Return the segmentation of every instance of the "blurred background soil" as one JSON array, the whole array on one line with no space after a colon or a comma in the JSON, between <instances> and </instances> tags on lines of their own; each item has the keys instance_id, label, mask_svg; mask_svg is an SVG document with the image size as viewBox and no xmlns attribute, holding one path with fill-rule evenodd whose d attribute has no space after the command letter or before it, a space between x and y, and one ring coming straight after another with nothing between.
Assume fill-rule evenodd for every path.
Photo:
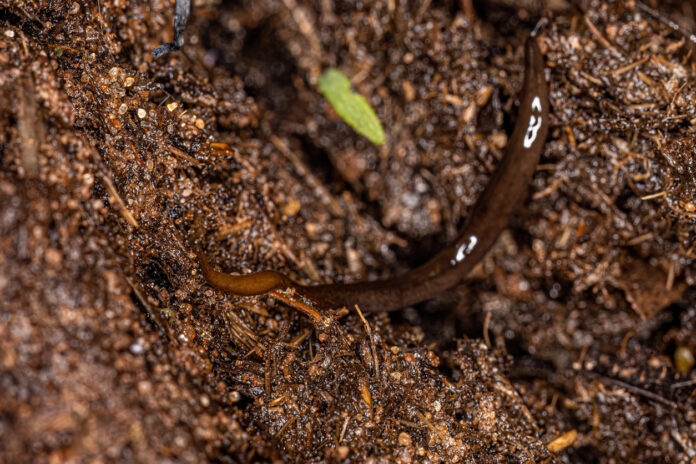
<instances>
[{"instance_id":1,"label":"blurred background soil","mask_svg":"<svg viewBox=\"0 0 696 464\"><path fill-rule=\"evenodd\" d=\"M696 290L696 189L696 69L693 42L635 2L489 1L198 0L186 29L184 49L155 60L151 49L173 39L173 0L0 1L0 462L568 462L696 462ZM423 262L453 238L498 163L515 119L524 41L542 16L538 40L546 60L551 92L551 132L527 201L487 257L461 285L424 304L395 313L362 315L354 308L309 308L288 293L241 299L209 287L199 274L193 246L203 247L217 268L231 273L276 268L303 282L355 281L390 276ZM316 79L327 66L340 68L377 111L388 138L379 148L348 128L318 92ZM691 3L660 4L661 11L688 31L696 30Z\"/></svg>"}]
</instances>

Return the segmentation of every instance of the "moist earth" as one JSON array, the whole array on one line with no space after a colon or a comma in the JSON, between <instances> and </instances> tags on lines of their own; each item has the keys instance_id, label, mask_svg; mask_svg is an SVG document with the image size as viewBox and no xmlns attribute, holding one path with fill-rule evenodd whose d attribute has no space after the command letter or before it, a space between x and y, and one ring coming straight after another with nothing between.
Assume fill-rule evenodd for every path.
<instances>
[{"instance_id":1,"label":"moist earth","mask_svg":"<svg viewBox=\"0 0 696 464\"><path fill-rule=\"evenodd\" d=\"M184 48L156 59L150 51L173 38L174 2L129 0L19 2L0 0L0 461L7 462L467 462L488 463L693 462L696 458L696 299L695 282L696 68L688 30L694 30L694 13L687 3L659 4L683 31L634 2L374 1L367 2L283 0L197 1L186 30ZM275 268L304 283L349 282L391 276L419 264L452 240L498 164L514 121L523 68L523 44L541 17L538 35L551 92L551 130L527 200L489 254L459 286L426 303L395 313L362 314L358 308L313 307L289 291L256 297L236 297L208 286L200 275L195 250L204 249L217 269L233 273ZM376 147L345 124L318 92L317 77L330 66L340 69L377 112L387 141Z\"/></svg>"}]
</instances>

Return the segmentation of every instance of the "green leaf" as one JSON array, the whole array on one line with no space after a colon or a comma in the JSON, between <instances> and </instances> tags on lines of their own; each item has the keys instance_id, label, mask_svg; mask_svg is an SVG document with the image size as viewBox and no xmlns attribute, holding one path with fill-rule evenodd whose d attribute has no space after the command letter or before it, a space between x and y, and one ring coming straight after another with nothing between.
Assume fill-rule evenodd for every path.
<instances>
[{"instance_id":1,"label":"green leaf","mask_svg":"<svg viewBox=\"0 0 696 464\"><path fill-rule=\"evenodd\" d=\"M342 73L336 69L328 69L318 78L318 84L321 92L341 118L357 132L367 138L376 145L381 145L385 140L385 133L376 113L364 97L351 91L349 79Z\"/></svg>"}]
</instances>

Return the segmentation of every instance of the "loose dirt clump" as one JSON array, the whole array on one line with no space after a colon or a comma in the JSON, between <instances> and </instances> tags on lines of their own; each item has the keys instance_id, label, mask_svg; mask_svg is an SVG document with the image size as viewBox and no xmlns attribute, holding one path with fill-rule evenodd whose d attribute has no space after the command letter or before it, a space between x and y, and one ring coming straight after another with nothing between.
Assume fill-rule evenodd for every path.
<instances>
[{"instance_id":1,"label":"loose dirt clump","mask_svg":"<svg viewBox=\"0 0 696 464\"><path fill-rule=\"evenodd\" d=\"M633 2L586 2L579 8L553 1L554 13L510 7L510 2L334 2L284 1L196 2L182 49L155 60L151 50L172 39L173 2L122 0L0 3L0 387L0 460L11 462L82 460L284 462L689 462L696 457L696 374L687 357L696 350L694 239L694 44ZM202 247L218 269L236 273L275 268L304 283L354 281L389 276L422 262L454 236L497 165L513 124L522 71L522 44L542 14L539 37L551 90L551 132L527 202L481 265L460 286L421 306L390 314L362 314L359 308L316 308L287 290L259 297L235 297L206 285L194 253ZM387 143L376 148L345 125L317 91L316 78L328 67L338 67L375 109L387 133Z\"/></svg>"}]
</instances>

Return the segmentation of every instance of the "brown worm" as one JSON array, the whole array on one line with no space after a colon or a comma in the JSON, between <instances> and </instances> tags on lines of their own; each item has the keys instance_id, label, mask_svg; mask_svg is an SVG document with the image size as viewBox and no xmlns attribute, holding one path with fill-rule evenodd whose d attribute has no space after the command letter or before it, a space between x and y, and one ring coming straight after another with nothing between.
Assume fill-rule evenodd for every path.
<instances>
[{"instance_id":1,"label":"brown worm","mask_svg":"<svg viewBox=\"0 0 696 464\"><path fill-rule=\"evenodd\" d=\"M293 289L299 294L320 304L335 307L358 305L362 311L392 311L427 300L459 283L484 256L508 224L510 216L521 204L526 196L528 186L539 160L548 131L549 117L548 88L545 80L543 58L535 40L529 37L525 46L525 70L518 117L499 166L474 206L455 243L421 266L395 277L383 280L345 284L301 285L278 271L266 270L244 275L234 275L217 272L210 267L203 253L198 253L203 275L209 284L238 295L259 295L274 290Z\"/></svg>"}]
</instances>

